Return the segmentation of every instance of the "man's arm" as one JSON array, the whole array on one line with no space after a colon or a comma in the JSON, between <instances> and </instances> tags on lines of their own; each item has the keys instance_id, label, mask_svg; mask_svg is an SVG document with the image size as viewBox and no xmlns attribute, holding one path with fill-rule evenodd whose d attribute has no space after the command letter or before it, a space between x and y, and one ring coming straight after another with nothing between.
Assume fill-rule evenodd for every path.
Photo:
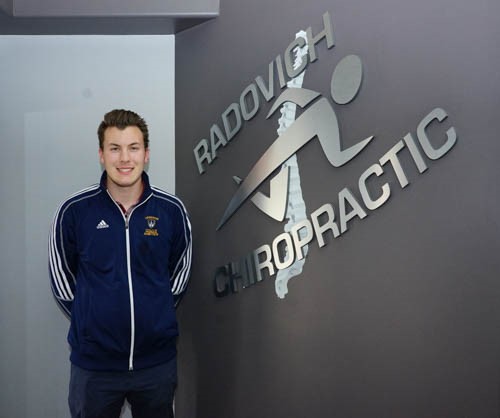
<instances>
[{"instance_id":1,"label":"man's arm","mask_svg":"<svg viewBox=\"0 0 500 418\"><path fill-rule=\"evenodd\" d=\"M169 262L169 266L171 285L175 305L177 306L187 286L191 270L192 248L192 241L191 226L187 212L184 206L179 202L180 215L177 220L176 227L176 240L172 248Z\"/></svg>"},{"instance_id":2,"label":"man's arm","mask_svg":"<svg viewBox=\"0 0 500 418\"><path fill-rule=\"evenodd\" d=\"M76 280L75 279L77 264L77 254L74 234L74 230L67 204L61 205L56 213L49 232L49 247L48 251L49 259L49 273L51 281L51 288L56 300L65 313L69 316L71 316L72 303L74 299L75 287Z\"/></svg>"}]
</instances>

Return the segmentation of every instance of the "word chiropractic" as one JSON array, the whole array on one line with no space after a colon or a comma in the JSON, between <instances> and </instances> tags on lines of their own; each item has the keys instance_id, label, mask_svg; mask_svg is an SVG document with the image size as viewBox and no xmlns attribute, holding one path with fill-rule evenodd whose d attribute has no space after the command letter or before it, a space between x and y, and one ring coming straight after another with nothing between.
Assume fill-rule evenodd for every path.
<instances>
[{"instance_id":1,"label":"word chiropractic","mask_svg":"<svg viewBox=\"0 0 500 418\"><path fill-rule=\"evenodd\" d=\"M303 248L316 238L319 248L326 246L325 236L331 233L335 239L348 230L348 222L355 218L363 219L367 217L369 211L374 211L386 203L391 195L391 189L386 181L376 195L368 186L370 180L374 176L379 177L385 174L384 167L391 167L402 189L410 184L398 154L406 149L420 174L424 173L429 168L412 134L408 133L380 158L378 162L369 166L358 178L358 189L362 201L362 205L346 186L338 194L338 222L336 221L334 205L326 203L310 214L309 218L296 223L289 231L276 236L271 245L265 244L243 257L239 261L229 263L216 269L214 280L214 289L217 296L225 296L239 291L263 280L265 270L270 277L279 270L286 269L296 261L304 258ZM457 141L457 135L453 126L446 131L446 140L439 146L433 145L428 137L427 128L435 121L441 123L447 118L447 114L442 108L435 108L418 123L416 136L425 156L431 160L436 160L447 154Z\"/></svg>"}]
</instances>

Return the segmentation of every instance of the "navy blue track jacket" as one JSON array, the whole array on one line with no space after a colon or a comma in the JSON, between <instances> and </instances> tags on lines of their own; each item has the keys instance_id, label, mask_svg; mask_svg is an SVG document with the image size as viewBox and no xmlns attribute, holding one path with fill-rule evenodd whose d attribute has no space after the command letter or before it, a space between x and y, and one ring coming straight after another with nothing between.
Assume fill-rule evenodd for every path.
<instances>
[{"instance_id":1,"label":"navy blue track jacket","mask_svg":"<svg viewBox=\"0 0 500 418\"><path fill-rule=\"evenodd\" d=\"M121 371L151 367L170 360L176 355L176 338L178 334L175 306L187 285L191 264L191 227L186 210L178 198L150 185L147 174L143 173L144 191L140 201L132 210L127 219L118 204L111 198L106 188L106 172L104 172L100 183L76 193L63 202L55 214L49 237L49 268L52 290L58 302L71 318L68 340L71 347L71 361L79 367L90 370Z\"/></svg>"}]
</instances>

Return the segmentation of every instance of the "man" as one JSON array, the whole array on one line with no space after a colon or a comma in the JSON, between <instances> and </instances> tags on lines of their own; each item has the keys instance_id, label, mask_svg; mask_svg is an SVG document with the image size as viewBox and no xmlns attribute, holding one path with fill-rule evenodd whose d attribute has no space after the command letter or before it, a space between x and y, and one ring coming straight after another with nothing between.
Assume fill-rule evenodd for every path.
<instances>
[{"instance_id":1,"label":"man","mask_svg":"<svg viewBox=\"0 0 500 418\"><path fill-rule=\"evenodd\" d=\"M149 160L149 141L147 124L138 114L126 110L113 110L105 115L98 129L100 161L104 168L100 183L76 193L63 202L56 212L49 236L49 268L53 293L62 308L72 318L68 338L71 349L71 373L68 404L73 418L118 418L125 400L130 402L133 418L160 418L173 417L173 398L177 380L176 359L176 338L178 334L175 307L187 285L191 263L191 228L186 210L178 198L150 185L144 166Z\"/></svg>"}]
</instances>

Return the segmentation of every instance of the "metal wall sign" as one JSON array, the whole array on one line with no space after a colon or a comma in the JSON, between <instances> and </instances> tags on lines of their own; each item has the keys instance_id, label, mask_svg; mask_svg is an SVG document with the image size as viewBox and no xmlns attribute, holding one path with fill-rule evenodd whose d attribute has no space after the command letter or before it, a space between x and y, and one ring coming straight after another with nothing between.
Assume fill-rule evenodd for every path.
<instances>
[{"instance_id":1,"label":"metal wall sign","mask_svg":"<svg viewBox=\"0 0 500 418\"><path fill-rule=\"evenodd\" d=\"M404 149L408 152L420 175L428 169L427 161L440 159L450 151L457 141L455 127L448 127L444 137L429 137L429 126L443 123L448 116L444 109L435 106L418 124L416 132L408 132L374 163L361 172L356 180L359 198L346 186L338 192L334 203L326 203L307 214L301 192L299 168L296 157L297 152L311 141L318 139L324 155L332 167L332 173L358 156L376 138L369 133L348 148L342 149L342 137L335 107L347 105L355 99L362 85L363 69L362 59L356 55L349 55L340 60L332 72L329 97L322 97L321 93L302 87L307 66L319 59L315 48L319 42L324 42L329 50L336 45L330 16L327 12L323 16L324 29L315 35L310 27L305 31L298 32L283 54L270 62L267 84L260 75L242 91L238 101L231 104L221 115L222 127L215 122L210 129L210 140L202 139L193 150L198 172L203 175L216 160L218 149L229 145L247 121L255 117L263 98L267 103L275 98L273 77L277 77L281 90L266 117L268 119L280 110L282 116L279 120L278 136L254 165L245 178L233 177L238 186L215 229L220 230L229 222L238 222L237 211L249 200L266 215L278 221L288 220L284 232L275 237L271 243L263 245L238 260L217 268L214 275L214 291L217 296L225 296L239 291L276 274L275 289L278 297L284 298L288 291L287 281L301 273L309 245L315 242L320 248L325 246L327 235L337 238L348 230L350 221L357 218L362 220L385 204L391 196L391 187L388 181L377 189L370 182L375 177L383 177L389 171L395 174L400 188L404 189L409 183L405 166L399 156ZM262 184L270 180L270 196L258 191ZM296 105L302 109L300 116L295 118ZM289 79L285 82L285 73Z\"/></svg>"}]
</instances>

